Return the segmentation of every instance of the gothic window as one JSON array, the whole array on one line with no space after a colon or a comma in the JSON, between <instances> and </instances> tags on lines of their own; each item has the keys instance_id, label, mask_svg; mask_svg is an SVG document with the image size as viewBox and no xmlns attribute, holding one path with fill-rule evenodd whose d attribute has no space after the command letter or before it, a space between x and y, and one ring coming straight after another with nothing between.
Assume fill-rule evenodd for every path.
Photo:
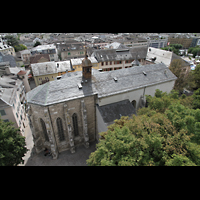
<instances>
[{"instance_id":1,"label":"gothic window","mask_svg":"<svg viewBox=\"0 0 200 200\"><path fill-rule=\"evenodd\" d=\"M43 133L45 137L45 140L48 141L49 141L49 138L47 133L46 126L43 120L40 118L40 122L42 127Z\"/></svg>"},{"instance_id":2,"label":"gothic window","mask_svg":"<svg viewBox=\"0 0 200 200\"><path fill-rule=\"evenodd\" d=\"M63 130L62 119L61 118L57 118L57 125L59 138L60 142L64 140L65 140L64 131Z\"/></svg>"},{"instance_id":3,"label":"gothic window","mask_svg":"<svg viewBox=\"0 0 200 200\"><path fill-rule=\"evenodd\" d=\"M78 136L78 126L77 115L75 112L72 116L73 123L74 131L74 136Z\"/></svg>"},{"instance_id":4,"label":"gothic window","mask_svg":"<svg viewBox=\"0 0 200 200\"><path fill-rule=\"evenodd\" d=\"M136 101L134 99L132 102L133 107L136 108Z\"/></svg>"}]
</instances>

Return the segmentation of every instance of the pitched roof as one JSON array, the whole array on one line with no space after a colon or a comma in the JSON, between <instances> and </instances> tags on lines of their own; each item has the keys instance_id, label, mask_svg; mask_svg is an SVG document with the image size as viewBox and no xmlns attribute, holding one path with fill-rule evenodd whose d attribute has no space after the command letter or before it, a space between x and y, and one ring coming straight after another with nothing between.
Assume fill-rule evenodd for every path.
<instances>
[{"instance_id":1,"label":"pitched roof","mask_svg":"<svg viewBox=\"0 0 200 200\"><path fill-rule=\"evenodd\" d=\"M82 60L85 58L77 58L75 59L70 59L72 64L72 66L77 65L81 65L82 64ZM96 57L88 57L88 58L91 62L92 63L98 63L98 61L94 58Z\"/></svg>"},{"instance_id":2,"label":"pitched roof","mask_svg":"<svg viewBox=\"0 0 200 200\"><path fill-rule=\"evenodd\" d=\"M35 88L27 93L27 101L30 103L42 105L44 106L62 102L69 100L72 100L77 98L81 98L85 96L89 96L97 94L99 98L117 94L134 90L143 87L157 84L173 80L176 80L176 76L163 64L155 64L153 65L146 65L112 71L104 72L101 73L96 70L92 69L92 79L82 85L82 89L78 89L78 84L80 84L82 80L82 72L73 72L65 74L60 80L55 80L39 86ZM146 77L143 73L144 70L146 73ZM113 80L116 76L117 81Z\"/></svg>"},{"instance_id":3,"label":"pitched roof","mask_svg":"<svg viewBox=\"0 0 200 200\"><path fill-rule=\"evenodd\" d=\"M105 48L118 49L125 49L128 47L118 42L113 42L113 43L106 45Z\"/></svg>"},{"instance_id":4,"label":"pitched roof","mask_svg":"<svg viewBox=\"0 0 200 200\"><path fill-rule=\"evenodd\" d=\"M10 55L4 55L4 54L0 52L0 62L9 62L10 63L10 67L16 67L17 66L16 63L14 56Z\"/></svg>"},{"instance_id":5,"label":"pitched roof","mask_svg":"<svg viewBox=\"0 0 200 200\"><path fill-rule=\"evenodd\" d=\"M142 46L144 47L137 47L122 49L111 49L95 50L92 54L91 56L94 56L98 61L99 62L109 61L122 60L128 60L135 59L137 55L139 59L146 58L147 50L147 46Z\"/></svg>"},{"instance_id":6,"label":"pitched roof","mask_svg":"<svg viewBox=\"0 0 200 200\"><path fill-rule=\"evenodd\" d=\"M169 67L172 61L172 60L177 59L181 60L183 65L183 67L190 65L181 58L181 57L170 51L168 51L156 48L150 47L148 49L147 58L150 59L153 57L156 57L156 59L155 63L163 63L168 67Z\"/></svg>"},{"instance_id":7,"label":"pitched roof","mask_svg":"<svg viewBox=\"0 0 200 200\"><path fill-rule=\"evenodd\" d=\"M104 122L107 126L111 124L112 124L115 119L120 119L122 115L123 116L129 116L129 117L133 115L134 114L136 114L136 110L135 109L128 99L114 103L109 104L102 106L97 105L97 107L102 117Z\"/></svg>"},{"instance_id":8,"label":"pitched roof","mask_svg":"<svg viewBox=\"0 0 200 200\"><path fill-rule=\"evenodd\" d=\"M21 70L16 74L19 75L25 75L27 72L23 70Z\"/></svg>"},{"instance_id":9,"label":"pitched roof","mask_svg":"<svg viewBox=\"0 0 200 200\"><path fill-rule=\"evenodd\" d=\"M52 61L50 62L46 62L31 64L32 71L34 76L39 76L49 74L54 74L59 72L63 72L67 70L70 71L71 71L71 67L70 62L69 60L65 61L61 61L57 62Z\"/></svg>"},{"instance_id":10,"label":"pitched roof","mask_svg":"<svg viewBox=\"0 0 200 200\"><path fill-rule=\"evenodd\" d=\"M0 107L4 107L11 106L12 104L13 92L14 94L15 89L13 88L0 88Z\"/></svg>"},{"instance_id":11,"label":"pitched roof","mask_svg":"<svg viewBox=\"0 0 200 200\"><path fill-rule=\"evenodd\" d=\"M38 63L38 61L42 58L44 58L48 61L50 61L49 54L36 54L32 56L30 56L30 64L34 63Z\"/></svg>"},{"instance_id":12,"label":"pitched roof","mask_svg":"<svg viewBox=\"0 0 200 200\"><path fill-rule=\"evenodd\" d=\"M161 63L161 62L165 64L168 68L171 62L172 56L172 52L163 50L161 49L150 47L149 46L147 54L147 58L151 59L152 57L156 57L156 59L155 63Z\"/></svg>"}]
</instances>

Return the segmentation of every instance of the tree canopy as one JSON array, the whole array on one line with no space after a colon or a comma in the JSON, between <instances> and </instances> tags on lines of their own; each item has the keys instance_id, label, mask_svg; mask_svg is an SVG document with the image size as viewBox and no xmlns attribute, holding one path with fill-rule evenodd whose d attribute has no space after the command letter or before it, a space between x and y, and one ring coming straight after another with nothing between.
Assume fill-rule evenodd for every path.
<instances>
[{"instance_id":1,"label":"tree canopy","mask_svg":"<svg viewBox=\"0 0 200 200\"><path fill-rule=\"evenodd\" d=\"M179 49L182 49L184 47L180 44L170 44L170 45L163 48L161 48L161 49L169 51L173 51L176 55L179 55Z\"/></svg>"},{"instance_id":2,"label":"tree canopy","mask_svg":"<svg viewBox=\"0 0 200 200\"><path fill-rule=\"evenodd\" d=\"M96 145L97 147L96 151L92 153L87 161L87 165L91 165L126 166L144 166L149 165L162 166L166 165L171 166L177 166L200 165L200 109L193 109L193 96L189 97L182 95L180 98L175 90L168 94L156 89L155 97L146 96L148 103L148 107L140 109L137 113L137 116L133 115L130 119L124 116L120 119L115 121L115 123L109 126L107 131L100 133L101 137L100 142Z\"/></svg>"},{"instance_id":3,"label":"tree canopy","mask_svg":"<svg viewBox=\"0 0 200 200\"><path fill-rule=\"evenodd\" d=\"M25 141L25 137L21 136L19 133L19 129L17 129L12 126L13 124L13 122L4 122L1 118L0 120L0 166L16 166L19 164L24 162L24 160L22 158L27 151L28 149L24 146L26 145Z\"/></svg>"},{"instance_id":4,"label":"tree canopy","mask_svg":"<svg viewBox=\"0 0 200 200\"><path fill-rule=\"evenodd\" d=\"M19 44L19 40L16 38L12 36L8 36L10 35L6 36L7 41L8 45L13 46L15 50L15 52L21 51L27 49L27 47L25 45L21 44Z\"/></svg>"},{"instance_id":5,"label":"tree canopy","mask_svg":"<svg viewBox=\"0 0 200 200\"><path fill-rule=\"evenodd\" d=\"M198 46L194 46L196 47L192 47L188 49L188 53L192 53L194 58L195 58L196 55L200 55L200 47Z\"/></svg>"},{"instance_id":6,"label":"tree canopy","mask_svg":"<svg viewBox=\"0 0 200 200\"><path fill-rule=\"evenodd\" d=\"M35 47L39 45L40 45L42 44L38 41L36 41L33 47Z\"/></svg>"}]
</instances>

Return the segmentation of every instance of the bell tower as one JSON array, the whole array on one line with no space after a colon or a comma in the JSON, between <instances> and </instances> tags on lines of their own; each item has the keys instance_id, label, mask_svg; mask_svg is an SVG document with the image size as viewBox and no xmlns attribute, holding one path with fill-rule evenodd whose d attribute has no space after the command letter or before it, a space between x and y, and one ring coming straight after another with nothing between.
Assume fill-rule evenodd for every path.
<instances>
[{"instance_id":1,"label":"bell tower","mask_svg":"<svg viewBox=\"0 0 200 200\"><path fill-rule=\"evenodd\" d=\"M90 60L88 58L86 47L85 48L85 57L82 61L82 78L85 79L90 79L91 77L92 68L92 64Z\"/></svg>"}]
</instances>

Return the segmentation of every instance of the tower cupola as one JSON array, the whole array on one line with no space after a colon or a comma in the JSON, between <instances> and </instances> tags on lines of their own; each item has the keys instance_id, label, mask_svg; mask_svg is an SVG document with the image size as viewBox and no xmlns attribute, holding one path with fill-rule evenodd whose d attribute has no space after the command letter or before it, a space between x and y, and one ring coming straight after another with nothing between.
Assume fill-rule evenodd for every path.
<instances>
[{"instance_id":1,"label":"tower cupola","mask_svg":"<svg viewBox=\"0 0 200 200\"><path fill-rule=\"evenodd\" d=\"M92 63L91 62L88 58L86 47L85 48L85 57L82 61L82 77L86 79L92 78L91 77L92 67Z\"/></svg>"}]
</instances>

